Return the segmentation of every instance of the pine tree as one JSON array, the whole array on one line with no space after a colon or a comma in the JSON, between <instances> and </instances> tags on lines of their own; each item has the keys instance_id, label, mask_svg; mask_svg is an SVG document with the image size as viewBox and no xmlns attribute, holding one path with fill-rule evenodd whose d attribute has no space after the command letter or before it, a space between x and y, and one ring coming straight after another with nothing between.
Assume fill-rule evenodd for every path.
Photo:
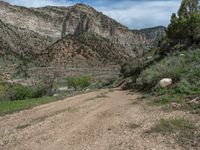
<instances>
[{"instance_id":1,"label":"pine tree","mask_svg":"<svg viewBox=\"0 0 200 150\"><path fill-rule=\"evenodd\" d=\"M179 9L178 14L179 17L191 17L189 16L193 13L197 13L199 10L198 4L198 0L183 0Z\"/></svg>"},{"instance_id":2,"label":"pine tree","mask_svg":"<svg viewBox=\"0 0 200 150\"><path fill-rule=\"evenodd\" d=\"M172 14L171 21L166 31L166 35L165 40L163 40L160 44L161 50L164 54L166 50L167 49L163 47L167 47L168 51L170 49L181 49L181 47L186 47L188 46L200 44L200 12L199 1L197 0L182 0L182 2L179 10L177 15L174 13Z\"/></svg>"}]
</instances>

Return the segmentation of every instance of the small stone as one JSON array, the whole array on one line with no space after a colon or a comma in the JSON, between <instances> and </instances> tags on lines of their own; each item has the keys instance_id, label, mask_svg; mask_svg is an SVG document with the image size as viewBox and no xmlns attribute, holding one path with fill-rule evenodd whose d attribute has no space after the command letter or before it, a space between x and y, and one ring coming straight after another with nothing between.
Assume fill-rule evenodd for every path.
<instances>
[{"instance_id":1,"label":"small stone","mask_svg":"<svg viewBox=\"0 0 200 150\"><path fill-rule=\"evenodd\" d=\"M181 104L175 103L171 103L171 107L174 109L180 109L181 108Z\"/></svg>"},{"instance_id":2,"label":"small stone","mask_svg":"<svg viewBox=\"0 0 200 150\"><path fill-rule=\"evenodd\" d=\"M106 129L109 131L112 129L110 128Z\"/></svg>"}]
</instances>

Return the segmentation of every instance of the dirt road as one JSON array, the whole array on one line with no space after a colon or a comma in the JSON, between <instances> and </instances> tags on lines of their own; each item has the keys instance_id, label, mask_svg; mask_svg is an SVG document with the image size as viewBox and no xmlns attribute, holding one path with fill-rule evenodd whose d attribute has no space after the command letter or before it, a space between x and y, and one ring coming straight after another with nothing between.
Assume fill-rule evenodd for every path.
<instances>
[{"instance_id":1,"label":"dirt road","mask_svg":"<svg viewBox=\"0 0 200 150\"><path fill-rule=\"evenodd\" d=\"M144 103L138 102L137 98L139 94L132 95L125 91L116 89L112 91L108 90L102 90L65 99L65 100L39 106L32 109L5 116L0 118L0 149L3 150L130 150L140 150L147 149L158 150L181 149L171 137L164 137L161 135L146 135L145 132L158 120L162 118L168 118L172 116L178 116L183 117L187 115L185 112L177 111L169 113L163 111L158 108L148 106Z\"/></svg>"}]
</instances>

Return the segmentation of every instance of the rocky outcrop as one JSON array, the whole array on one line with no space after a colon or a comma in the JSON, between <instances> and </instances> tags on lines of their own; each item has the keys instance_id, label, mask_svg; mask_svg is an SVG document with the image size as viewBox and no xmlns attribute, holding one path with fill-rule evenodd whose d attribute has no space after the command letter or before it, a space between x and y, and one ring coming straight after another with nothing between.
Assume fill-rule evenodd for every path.
<instances>
[{"instance_id":1,"label":"rocky outcrop","mask_svg":"<svg viewBox=\"0 0 200 150\"><path fill-rule=\"evenodd\" d=\"M35 32L43 36L49 36L53 38L62 38L69 34L73 34L77 35L86 32L95 33L107 39L116 44L120 44L123 48L124 51L128 53L132 56L140 56L144 52L154 45L160 38L164 32L164 28L156 28L149 30L133 31L124 26L112 19L106 16L102 13L97 11L91 7L87 5L82 4L78 4L74 6L68 7L54 7L50 6L41 8L28 8L10 5L10 4L0 1L0 19L5 23L7 23L19 28L21 28Z\"/></svg>"},{"instance_id":2,"label":"rocky outcrop","mask_svg":"<svg viewBox=\"0 0 200 150\"><path fill-rule=\"evenodd\" d=\"M148 28L140 30L141 34L142 32L148 40L152 45L152 46L156 46L161 38L164 36L165 36L166 32L165 33L166 27L161 26L157 26L159 27Z\"/></svg>"}]
</instances>

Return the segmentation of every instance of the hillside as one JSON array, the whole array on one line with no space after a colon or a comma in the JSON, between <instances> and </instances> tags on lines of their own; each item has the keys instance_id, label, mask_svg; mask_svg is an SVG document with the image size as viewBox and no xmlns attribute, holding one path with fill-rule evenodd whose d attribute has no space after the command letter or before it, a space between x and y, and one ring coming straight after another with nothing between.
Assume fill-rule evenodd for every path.
<instances>
[{"instance_id":1,"label":"hillside","mask_svg":"<svg viewBox=\"0 0 200 150\"><path fill-rule=\"evenodd\" d=\"M164 37L148 56L141 58L141 61L137 62L138 61L132 59L124 64L121 70L123 75L129 82L125 84L124 88L133 88L139 90L148 94L152 99L152 103L156 105L176 105L175 108L186 110L199 114L200 112L200 87L199 89L200 81L200 63L199 59L200 55L200 45L199 41L200 37L200 30L199 26L200 22L200 10L199 6L198 1L189 1L183 0L180 8L177 14L173 13L171 19L170 23L166 30L166 34ZM161 81L166 80L170 81L169 85L163 87ZM148 36L152 36L149 33Z\"/></svg>"},{"instance_id":2,"label":"hillside","mask_svg":"<svg viewBox=\"0 0 200 150\"><path fill-rule=\"evenodd\" d=\"M55 38L60 38L66 35L71 34L79 34L85 32L95 33L109 40L114 43L122 46L125 52L130 54L130 56L141 56L142 52L148 51L149 47L151 47L160 39L162 35L150 34L153 36L149 36L146 34L149 30L150 33L160 31L164 31L164 28L160 27L153 29L145 30L145 34L141 31L133 31L124 26L112 19L97 11L91 7L87 5L82 4L78 4L70 7L55 7L51 6L40 8L28 8L16 6L11 5L7 3L1 1L0 4L0 18L4 23L8 23L18 28L22 28L33 31L40 34L42 36L49 36Z\"/></svg>"},{"instance_id":3,"label":"hillside","mask_svg":"<svg viewBox=\"0 0 200 150\"><path fill-rule=\"evenodd\" d=\"M122 47L119 45L114 44L108 40L96 34L92 34L87 32L77 35L69 35L58 41L41 53L37 62L41 62L40 66L54 66L74 68L82 68L93 67L97 68L102 67L116 67L118 68L120 63L123 61L130 56L129 54L124 52Z\"/></svg>"},{"instance_id":4,"label":"hillside","mask_svg":"<svg viewBox=\"0 0 200 150\"><path fill-rule=\"evenodd\" d=\"M55 41L55 39L45 36L41 36L41 35L37 33L23 28L19 28L12 25L3 23L0 19L0 56L2 60L8 61L11 57L14 59L32 61L42 50L46 49L47 46L51 44ZM15 62L14 60L13 63Z\"/></svg>"}]
</instances>

